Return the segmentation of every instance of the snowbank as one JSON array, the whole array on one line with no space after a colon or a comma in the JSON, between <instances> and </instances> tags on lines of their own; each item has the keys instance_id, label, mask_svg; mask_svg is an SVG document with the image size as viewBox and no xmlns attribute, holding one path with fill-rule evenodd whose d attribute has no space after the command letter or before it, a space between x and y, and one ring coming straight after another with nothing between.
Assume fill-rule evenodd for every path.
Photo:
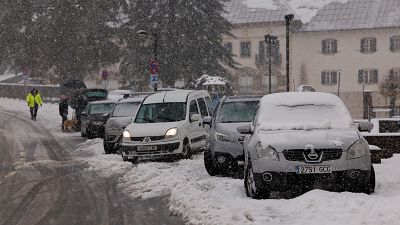
<instances>
[{"instance_id":1,"label":"snowbank","mask_svg":"<svg viewBox=\"0 0 400 225\"><path fill-rule=\"evenodd\" d=\"M128 192L134 198L147 198L170 195L170 210L175 214L180 214L191 224L225 225L268 224L284 225L291 224L307 224L311 225L330 224L352 224L356 225L397 224L400 219L400 215L397 211L400 200L400 155L385 161L380 165L375 165L377 180L376 193L372 195L349 193L336 193L319 190L311 191L299 197L287 200L282 199L253 200L246 197L243 185L243 180L219 177L210 177L205 171L203 164L202 156L198 156L193 160L184 160L172 163L141 163L124 176L122 186L124 191Z\"/></svg>"},{"instance_id":2,"label":"snowbank","mask_svg":"<svg viewBox=\"0 0 400 225\"><path fill-rule=\"evenodd\" d=\"M333 2L343 3L347 3L349 0L277 0L244 0L244 2L248 7L253 8L263 8L272 10L276 10L279 7L283 7L287 8L295 15L295 19L300 19L304 23L308 23L317 13L320 9L329 4Z\"/></svg>"}]
</instances>

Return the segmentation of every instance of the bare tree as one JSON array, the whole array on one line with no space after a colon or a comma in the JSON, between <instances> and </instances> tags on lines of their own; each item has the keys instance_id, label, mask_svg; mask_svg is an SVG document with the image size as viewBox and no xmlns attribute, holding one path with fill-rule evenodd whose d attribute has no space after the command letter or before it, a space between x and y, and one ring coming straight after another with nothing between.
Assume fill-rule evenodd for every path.
<instances>
[{"instance_id":1,"label":"bare tree","mask_svg":"<svg viewBox=\"0 0 400 225\"><path fill-rule=\"evenodd\" d=\"M396 100L400 95L400 79L394 79L394 77L392 76L388 76L380 83L379 88L380 86L380 92L384 97L389 98L389 105L390 109L393 109L389 112L389 116L392 117L394 114L394 109L396 104Z\"/></svg>"}]
</instances>

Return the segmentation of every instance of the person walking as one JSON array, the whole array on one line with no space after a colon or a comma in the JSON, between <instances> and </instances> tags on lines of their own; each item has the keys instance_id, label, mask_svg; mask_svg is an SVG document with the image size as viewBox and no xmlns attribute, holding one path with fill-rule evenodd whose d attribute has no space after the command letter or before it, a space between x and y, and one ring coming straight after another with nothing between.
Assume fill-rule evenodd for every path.
<instances>
[{"instance_id":1,"label":"person walking","mask_svg":"<svg viewBox=\"0 0 400 225\"><path fill-rule=\"evenodd\" d=\"M37 89L33 88L28 94L26 98L27 103L29 108L30 108L31 120L35 120L36 122L36 118L39 105L40 106L42 106L42 100L39 92Z\"/></svg>"},{"instance_id":2,"label":"person walking","mask_svg":"<svg viewBox=\"0 0 400 225\"><path fill-rule=\"evenodd\" d=\"M60 98L59 109L59 113L62 118L62 122L61 126L63 131L64 131L64 122L67 120L68 116L68 105L67 96L63 95L62 94Z\"/></svg>"}]
</instances>

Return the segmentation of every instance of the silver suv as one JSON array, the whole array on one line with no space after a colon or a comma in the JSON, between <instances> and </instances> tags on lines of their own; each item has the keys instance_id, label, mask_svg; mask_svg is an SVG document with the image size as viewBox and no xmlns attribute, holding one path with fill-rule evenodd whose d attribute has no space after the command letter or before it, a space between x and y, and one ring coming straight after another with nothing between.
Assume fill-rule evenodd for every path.
<instances>
[{"instance_id":1,"label":"silver suv","mask_svg":"<svg viewBox=\"0 0 400 225\"><path fill-rule=\"evenodd\" d=\"M111 113L104 115L109 118L105 126L105 133L103 142L104 146L105 153L108 154L112 153L116 153L120 147L122 142L122 134L125 128L131 123L133 118L136 114L138 109L139 109L140 105L144 98L130 98L126 99L122 99L117 102L114 107Z\"/></svg>"},{"instance_id":2,"label":"silver suv","mask_svg":"<svg viewBox=\"0 0 400 225\"><path fill-rule=\"evenodd\" d=\"M300 92L302 93L283 93L268 95L262 98L252 125L243 125L237 129L242 134L247 134L244 142L245 160L245 177L244 182L247 195L252 198L269 197L271 192L285 192L295 189L305 191L315 188L337 191L363 192L369 194L374 192L375 182L375 174L371 161L368 143L359 132L343 102L337 96L326 93ZM360 124L360 128L369 126Z\"/></svg>"},{"instance_id":3,"label":"silver suv","mask_svg":"<svg viewBox=\"0 0 400 225\"><path fill-rule=\"evenodd\" d=\"M243 157L243 145L244 135L239 134L237 131L237 127L244 124L249 124L254 117L261 96L232 96L230 97L223 97L219 105L217 106L213 116L211 129L207 139L207 146L204 155L204 161L207 172L212 176L220 174L231 174L239 172L241 176L243 172L244 155Z\"/></svg>"}]
</instances>

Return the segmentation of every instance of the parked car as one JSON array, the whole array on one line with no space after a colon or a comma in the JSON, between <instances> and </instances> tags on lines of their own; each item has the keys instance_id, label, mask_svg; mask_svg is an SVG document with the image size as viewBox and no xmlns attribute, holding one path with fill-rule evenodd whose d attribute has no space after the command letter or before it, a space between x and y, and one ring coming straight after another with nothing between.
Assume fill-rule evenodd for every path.
<instances>
[{"instance_id":1,"label":"parked car","mask_svg":"<svg viewBox=\"0 0 400 225\"><path fill-rule=\"evenodd\" d=\"M251 124L242 125L237 130L242 134L247 134L244 141L245 161L245 176L244 182L247 195L253 198L268 197L272 191L282 192L289 191L294 188L306 191L315 188L337 191L363 192L369 194L374 192L375 184L375 175L368 143L359 132L343 102L336 96L328 93L308 92L293 92L267 95L262 98L254 120ZM368 127L360 123L360 128Z\"/></svg>"},{"instance_id":2,"label":"parked car","mask_svg":"<svg viewBox=\"0 0 400 225\"><path fill-rule=\"evenodd\" d=\"M94 138L98 137L100 138L104 136L104 127L107 120L103 115L111 112L114 106L115 102L114 100L105 100L99 101L89 102L86 107L81 114L81 136L83 137Z\"/></svg>"},{"instance_id":3,"label":"parked car","mask_svg":"<svg viewBox=\"0 0 400 225\"><path fill-rule=\"evenodd\" d=\"M243 149L243 145L244 135L237 133L237 127L243 124L250 123L253 119L261 96L233 96L222 98L213 116L211 129L207 139L207 146L204 155L204 162L207 172L212 176L220 174L234 173L238 172L242 173L244 160Z\"/></svg>"},{"instance_id":4,"label":"parked car","mask_svg":"<svg viewBox=\"0 0 400 225\"><path fill-rule=\"evenodd\" d=\"M144 98L128 98L126 99L122 99L117 102L114 107L110 114L103 115L109 118L108 119L105 126L105 133L103 142L104 146L105 153L108 154L112 153L116 153L120 146L122 142L122 134L124 130L131 122Z\"/></svg>"},{"instance_id":5,"label":"parked car","mask_svg":"<svg viewBox=\"0 0 400 225\"><path fill-rule=\"evenodd\" d=\"M122 157L124 161L136 162L140 156L145 158L157 156L180 156L186 158L190 157L193 152L206 146L206 136L210 126L203 123L203 118L208 117L209 119L210 113L206 102L210 102L210 97L207 91L179 90L175 91L165 91L156 93L149 96L144 99L136 116L134 122L127 126L123 134L123 141L121 151Z\"/></svg>"},{"instance_id":6,"label":"parked car","mask_svg":"<svg viewBox=\"0 0 400 225\"><path fill-rule=\"evenodd\" d=\"M389 158L395 153L400 153L400 118L374 118L369 121L373 124L373 128L368 131L362 133L364 137L368 142L369 144L378 146L382 149L380 153L381 158Z\"/></svg>"}]
</instances>

